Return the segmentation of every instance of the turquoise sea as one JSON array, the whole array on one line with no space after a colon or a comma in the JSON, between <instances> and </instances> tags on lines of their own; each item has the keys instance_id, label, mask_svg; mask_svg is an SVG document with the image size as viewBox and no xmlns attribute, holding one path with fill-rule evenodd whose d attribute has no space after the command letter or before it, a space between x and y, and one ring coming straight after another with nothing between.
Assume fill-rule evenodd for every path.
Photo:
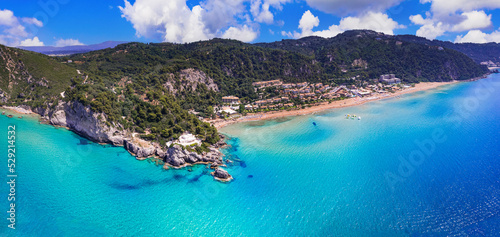
<instances>
[{"instance_id":1,"label":"turquoise sea","mask_svg":"<svg viewBox=\"0 0 500 237\"><path fill-rule=\"evenodd\" d=\"M226 158L234 161L227 169L236 179L228 184L215 182L204 166L198 166L190 172L186 169L165 171L148 161L138 161L122 148L95 144L65 129L39 124L36 118L25 117L21 119L0 116L0 145L2 182L0 189L1 236L500 236L500 74L478 81L444 86L437 89L369 103L361 106L334 110L312 115L275 120L235 124L222 130L230 139L231 148L225 149ZM8 229L9 193L7 155L7 125L16 125L16 230ZM362 119L345 119L346 114L355 114Z\"/></svg>"}]
</instances>

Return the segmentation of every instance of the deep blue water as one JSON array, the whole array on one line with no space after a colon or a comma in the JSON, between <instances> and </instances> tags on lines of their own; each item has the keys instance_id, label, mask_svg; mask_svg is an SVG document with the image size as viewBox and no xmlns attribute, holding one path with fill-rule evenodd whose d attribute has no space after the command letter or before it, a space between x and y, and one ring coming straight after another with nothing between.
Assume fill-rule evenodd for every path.
<instances>
[{"instance_id":1,"label":"deep blue water","mask_svg":"<svg viewBox=\"0 0 500 237\"><path fill-rule=\"evenodd\" d=\"M435 90L405 95L401 98L372 102L361 106L335 110L313 115L232 125L221 130L230 137L226 158L234 161L227 169L236 179L228 184L215 182L204 166L197 166L190 172L186 169L165 171L155 164L135 159L121 147L103 146L86 140L65 129L39 124L36 118L0 118L0 152L3 157L0 205L1 220L0 236L304 236L500 236L500 79L500 75L492 75L489 79L440 87ZM16 230L7 229L8 192L7 177L7 128L9 124L16 124L16 207ZM344 119L346 114L356 114L361 120Z\"/></svg>"}]
</instances>

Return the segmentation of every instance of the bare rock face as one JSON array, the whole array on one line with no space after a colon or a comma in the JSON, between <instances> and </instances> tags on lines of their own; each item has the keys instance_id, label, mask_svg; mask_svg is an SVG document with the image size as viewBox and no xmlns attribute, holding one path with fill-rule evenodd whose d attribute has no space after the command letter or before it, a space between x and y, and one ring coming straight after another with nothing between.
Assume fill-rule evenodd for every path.
<instances>
[{"instance_id":1,"label":"bare rock face","mask_svg":"<svg viewBox=\"0 0 500 237\"><path fill-rule=\"evenodd\" d=\"M206 153L201 155L195 152L191 152L183 149L179 145L175 145L171 147L165 152L160 151L159 153L157 149L157 155L161 157L166 164L167 162L170 166L177 167L181 167L187 165L197 164L202 163L211 163L222 164L221 160L223 155L217 150Z\"/></svg>"},{"instance_id":2,"label":"bare rock face","mask_svg":"<svg viewBox=\"0 0 500 237\"><path fill-rule=\"evenodd\" d=\"M128 140L124 140L123 143L124 147L129 151L134 154L139 158L149 157L155 155L156 151L156 148L152 146L148 146L144 147L141 146L136 143L132 142Z\"/></svg>"},{"instance_id":3,"label":"bare rock face","mask_svg":"<svg viewBox=\"0 0 500 237\"><path fill-rule=\"evenodd\" d=\"M168 148L168 149L164 157L162 157L165 163L167 163L175 167L180 167L186 164L185 157L186 157L186 153L184 151L180 146L176 145L175 145L172 147Z\"/></svg>"},{"instance_id":4,"label":"bare rock face","mask_svg":"<svg viewBox=\"0 0 500 237\"><path fill-rule=\"evenodd\" d=\"M200 83L204 84L210 89L214 91L219 91L217 84L214 83L213 79L206 75L203 71L191 68L189 68L180 71L180 75L181 79L185 79L186 81L190 82L192 90L194 91Z\"/></svg>"},{"instance_id":5,"label":"bare rock face","mask_svg":"<svg viewBox=\"0 0 500 237\"><path fill-rule=\"evenodd\" d=\"M75 103L68 102L59 104L54 110L46 111L38 111L40 114L45 115L52 125L63 126L67 127L82 135L91 139L92 140L103 143L110 143L114 145L123 145L124 140L127 135L120 124L112 124L106 121L106 116L101 113L95 113L89 108L84 106L80 103L73 102Z\"/></svg>"},{"instance_id":6,"label":"bare rock face","mask_svg":"<svg viewBox=\"0 0 500 237\"><path fill-rule=\"evenodd\" d=\"M213 173L212 171L212 175L214 176L214 178L220 181L226 182L232 180L232 176L225 170L221 168L217 167Z\"/></svg>"},{"instance_id":7,"label":"bare rock face","mask_svg":"<svg viewBox=\"0 0 500 237\"><path fill-rule=\"evenodd\" d=\"M167 74L168 79L163 86L167 89L174 94L176 94L181 91L188 90L188 87L192 91L196 91L196 90L200 84L204 84L209 90L219 91L217 84L207 75L202 71L198 69L188 68L189 69L184 69L179 72L179 76L181 81L180 87L175 86L175 74Z\"/></svg>"}]
</instances>

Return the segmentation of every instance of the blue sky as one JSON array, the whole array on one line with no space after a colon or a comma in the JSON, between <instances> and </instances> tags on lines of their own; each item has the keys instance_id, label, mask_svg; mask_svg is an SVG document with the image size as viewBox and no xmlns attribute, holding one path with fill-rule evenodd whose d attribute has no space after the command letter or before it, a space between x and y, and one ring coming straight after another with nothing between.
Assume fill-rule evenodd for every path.
<instances>
[{"instance_id":1,"label":"blue sky","mask_svg":"<svg viewBox=\"0 0 500 237\"><path fill-rule=\"evenodd\" d=\"M406 0L250 0L128 0L88 1L64 0L42 0L38 1L24 0L2 0L0 4L0 43L11 46L48 45L60 46L99 43L105 41L175 42L182 43L210 39L215 37L236 39L246 42L268 42L314 35L325 37L332 37L344 31L352 29L370 29L389 34L413 34L431 39L448 40L454 42L500 42L500 1L493 0Z\"/></svg>"}]
</instances>

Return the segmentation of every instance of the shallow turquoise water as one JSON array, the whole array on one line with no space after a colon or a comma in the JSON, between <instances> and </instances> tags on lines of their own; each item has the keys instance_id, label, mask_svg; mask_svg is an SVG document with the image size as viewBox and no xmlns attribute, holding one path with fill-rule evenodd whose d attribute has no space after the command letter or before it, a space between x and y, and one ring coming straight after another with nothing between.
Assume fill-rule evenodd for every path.
<instances>
[{"instance_id":1,"label":"shallow turquoise water","mask_svg":"<svg viewBox=\"0 0 500 237\"><path fill-rule=\"evenodd\" d=\"M405 95L401 98L372 102L361 106L329 111L320 114L262 122L236 124L222 130L232 138L228 142L233 146L224 152L235 164L227 169L236 179L229 184L215 183L204 166L198 166L191 172L184 170L163 170L151 163L134 159L123 148L94 144L64 129L39 124L35 118L16 119L0 116L0 154L4 154L1 186L0 209L4 214L0 236L246 236L448 236L494 236L500 234L500 95L500 75L494 75L485 80L442 87L436 90ZM7 124L16 124L16 166L18 175L16 188L17 222L15 231L7 228L8 193L7 176ZM361 120L346 120L344 114L356 114Z\"/></svg>"}]
</instances>

